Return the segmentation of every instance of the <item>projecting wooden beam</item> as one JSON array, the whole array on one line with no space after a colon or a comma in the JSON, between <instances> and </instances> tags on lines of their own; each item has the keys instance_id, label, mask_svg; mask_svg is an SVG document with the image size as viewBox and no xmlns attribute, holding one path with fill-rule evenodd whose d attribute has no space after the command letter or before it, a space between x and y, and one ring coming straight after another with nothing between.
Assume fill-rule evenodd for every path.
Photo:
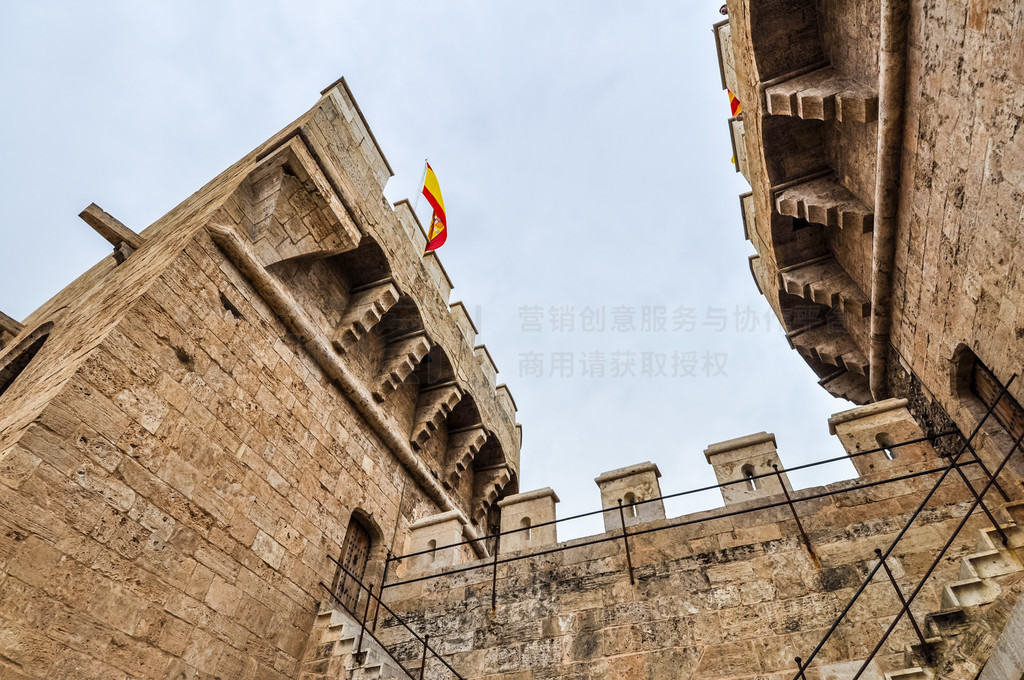
<instances>
[{"instance_id":1,"label":"projecting wooden beam","mask_svg":"<svg viewBox=\"0 0 1024 680\"><path fill-rule=\"evenodd\" d=\"M93 203L81 212L79 216L116 249L123 243L128 245L133 250L139 248L143 242L142 238L135 232Z\"/></svg>"}]
</instances>

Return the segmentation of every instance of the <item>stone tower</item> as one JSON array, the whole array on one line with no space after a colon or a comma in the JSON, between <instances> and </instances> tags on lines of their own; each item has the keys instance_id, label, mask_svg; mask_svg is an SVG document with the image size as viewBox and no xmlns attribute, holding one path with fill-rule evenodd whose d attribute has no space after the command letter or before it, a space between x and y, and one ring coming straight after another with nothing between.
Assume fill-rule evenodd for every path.
<instances>
[{"instance_id":1,"label":"stone tower","mask_svg":"<svg viewBox=\"0 0 1024 680\"><path fill-rule=\"evenodd\" d=\"M380 583L388 550L403 550L411 525L445 512L459 538L476 538L490 531L500 498L517 492L520 436L513 405L463 305L449 302L451 285L436 255L423 255L424 234L407 202L392 207L381 194L391 170L343 79L326 90L313 108L139 234L93 205L81 215L115 250L22 322L0 318L0 674L5 678L295 678L323 599L356 609L367 600L354 578ZM487 556L488 546L477 541L463 555Z\"/></svg>"}]
</instances>

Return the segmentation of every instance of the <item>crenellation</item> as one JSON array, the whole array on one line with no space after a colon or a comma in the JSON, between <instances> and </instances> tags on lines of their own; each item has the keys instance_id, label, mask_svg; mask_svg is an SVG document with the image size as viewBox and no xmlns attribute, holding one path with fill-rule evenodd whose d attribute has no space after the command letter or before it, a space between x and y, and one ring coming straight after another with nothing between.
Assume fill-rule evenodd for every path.
<instances>
[{"instance_id":1,"label":"crenellation","mask_svg":"<svg viewBox=\"0 0 1024 680\"><path fill-rule=\"evenodd\" d=\"M889 2L729 1L714 29L723 85L741 98L743 112L728 121L737 168L752 186L739 200L751 274L783 325L788 340L827 391L863 406L834 414L828 424L857 470L857 477L807 489L791 486L772 434L761 432L706 447L725 505L668 518L657 465L647 461L598 476L603 533L558 543L554 490L519 491L520 427L514 400L463 302L448 303L453 285L408 200L391 205L382 193L393 172L344 79L324 90L314 107L138 235L92 204L82 215L116 250L20 323L0 314L0 662L17 677L246 677L330 680L403 674L388 652L413 668L423 647L384 613L368 628L365 652L356 654L356 611L370 602L357 580L393 586L378 592L466 677L517 680L552 678L789 678L798 672L792 659L813 649L837 620L836 631L806 672L807 679L851 676L900 610L883 569L841 619L883 550L898 540L885 562L933 641L922 647L909 626L897 626L864 677L995 677L996 669L1020 669L1006 643L1019 634L1024 556L1019 458L1004 458L1022 422L1017 383L983 425L980 418L1022 362L1016 230L1022 186L1013 148L1017 50L987 49L1011 41L1005 0L965 12L910 4L912 32L903 40ZM1006 459L983 511L973 511L974 495ZM445 674L432 659L427 678Z\"/></svg>"},{"instance_id":2,"label":"crenellation","mask_svg":"<svg viewBox=\"0 0 1024 680\"><path fill-rule=\"evenodd\" d=\"M602 509L612 509L602 515L606 531L623 530L623 518L626 527L666 518L660 485L658 479L661 475L657 466L650 462L646 462L604 473L594 480L600 491ZM620 516L619 505L623 508Z\"/></svg>"},{"instance_id":3,"label":"crenellation","mask_svg":"<svg viewBox=\"0 0 1024 680\"><path fill-rule=\"evenodd\" d=\"M426 234L424 229L411 204L408 199L401 199L394 204L394 212L407 236L412 241L415 252L425 253L425 248L427 244ZM441 296L447 302L451 287L450 280L448 284L449 293L447 294L442 291Z\"/></svg>"},{"instance_id":4,"label":"crenellation","mask_svg":"<svg viewBox=\"0 0 1024 680\"><path fill-rule=\"evenodd\" d=\"M896 444L923 439L925 434L907 409L908 400L892 398L834 414L828 421L830 434L836 435L848 453L881 449L874 453L850 458L861 476L916 464L936 456L932 446L927 441L903 446L892 446Z\"/></svg>"},{"instance_id":5,"label":"crenellation","mask_svg":"<svg viewBox=\"0 0 1024 680\"><path fill-rule=\"evenodd\" d=\"M475 324L472 320L464 303L460 301L450 304L451 314L457 326L461 331L469 347L474 347L476 336L479 332Z\"/></svg>"},{"instance_id":6,"label":"crenellation","mask_svg":"<svg viewBox=\"0 0 1024 680\"><path fill-rule=\"evenodd\" d=\"M487 382L492 388L496 389L496 378L498 371L497 366L485 345L479 345L474 348L474 354L478 359L482 371L487 380Z\"/></svg>"},{"instance_id":7,"label":"crenellation","mask_svg":"<svg viewBox=\"0 0 1024 680\"><path fill-rule=\"evenodd\" d=\"M720 488L724 503L729 505L757 498L769 497L783 493L783 485L789 490L793 490L784 471L774 476L776 469L781 467L774 434L762 432L710 445L704 451L707 462L713 466L719 484L729 484Z\"/></svg>"},{"instance_id":8,"label":"crenellation","mask_svg":"<svg viewBox=\"0 0 1024 680\"><path fill-rule=\"evenodd\" d=\"M557 544L557 526L552 523L556 518L555 504L561 501L550 487L508 496L498 502L501 512L500 531L504 534L501 538L499 555L541 548Z\"/></svg>"}]
</instances>

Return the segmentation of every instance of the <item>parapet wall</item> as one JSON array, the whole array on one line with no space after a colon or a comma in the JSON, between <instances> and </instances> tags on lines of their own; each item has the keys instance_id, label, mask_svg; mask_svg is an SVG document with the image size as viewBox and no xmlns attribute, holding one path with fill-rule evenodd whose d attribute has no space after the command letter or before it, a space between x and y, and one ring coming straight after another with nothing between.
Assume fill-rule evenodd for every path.
<instances>
[{"instance_id":1,"label":"parapet wall","mask_svg":"<svg viewBox=\"0 0 1024 680\"><path fill-rule=\"evenodd\" d=\"M945 464L927 445L918 445L890 460L882 451L868 453L859 478L820 487L791 491L792 507L777 489L749 499L726 497L726 507L674 518L645 521L628 527L628 557L620 523L600 535L506 553L495 563L484 559L425 574L411 568L383 592L391 608L422 633L429 633L440 652L465 677L512 678L790 678L796 673L794 658L811 652L877 561L873 550L887 548L933 485L937 474L915 475ZM807 678L849 677L878 640L901 604L884 576L872 582L817 659ZM906 593L913 588L968 508L969 494L960 480L947 479L886 562ZM981 515L971 518L913 607L917 617L948 607L943 586L964 577L960 557L973 555L987 520ZM892 431L905 420L905 403L893 399L882 408L875 406L836 415L836 425L849 452L873 451L862 444L868 432ZM905 668L904 648L918 641L906 622L888 640L866 678ZM734 454L775 441L763 433L708 448L710 463L722 452L732 455L725 463L732 470ZM407 659L414 659L418 648L390 618L379 636ZM975 466L964 469L978 488L984 478ZM777 460L773 446L752 456Z\"/></svg>"}]
</instances>

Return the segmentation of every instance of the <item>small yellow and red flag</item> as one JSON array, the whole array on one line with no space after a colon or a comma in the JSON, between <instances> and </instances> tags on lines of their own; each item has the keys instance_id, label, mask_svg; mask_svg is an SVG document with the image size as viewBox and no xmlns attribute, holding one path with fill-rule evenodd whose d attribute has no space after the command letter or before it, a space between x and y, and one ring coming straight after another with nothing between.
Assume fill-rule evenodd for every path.
<instances>
[{"instance_id":1,"label":"small yellow and red flag","mask_svg":"<svg viewBox=\"0 0 1024 680\"><path fill-rule=\"evenodd\" d=\"M742 112L741 104L739 100L731 91L727 89L731 110L731 114L734 118Z\"/></svg>"},{"instance_id":2,"label":"small yellow and red flag","mask_svg":"<svg viewBox=\"0 0 1024 680\"><path fill-rule=\"evenodd\" d=\"M446 215L443 201L438 181L428 162L426 169L422 193L426 198L433 210L432 217L427 236L428 240L425 250L427 252L437 249L444 244L447 236Z\"/></svg>"}]
</instances>

